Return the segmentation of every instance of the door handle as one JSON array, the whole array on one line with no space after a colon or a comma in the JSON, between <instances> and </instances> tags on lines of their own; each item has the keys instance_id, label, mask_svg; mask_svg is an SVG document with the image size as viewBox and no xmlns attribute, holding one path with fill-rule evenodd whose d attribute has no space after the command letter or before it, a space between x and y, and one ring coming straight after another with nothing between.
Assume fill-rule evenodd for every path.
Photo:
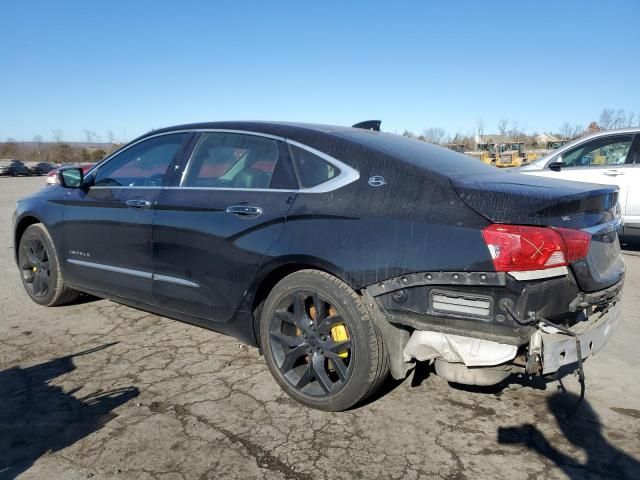
<instances>
[{"instance_id":1,"label":"door handle","mask_svg":"<svg viewBox=\"0 0 640 480\"><path fill-rule=\"evenodd\" d=\"M147 208L151 207L152 204L153 203L147 200L135 199L131 199L126 201L126 205L129 207L136 208Z\"/></svg>"},{"instance_id":2,"label":"door handle","mask_svg":"<svg viewBox=\"0 0 640 480\"><path fill-rule=\"evenodd\" d=\"M603 172L604 175L611 176L615 176L622 175L625 173L615 170L610 170Z\"/></svg>"},{"instance_id":3,"label":"door handle","mask_svg":"<svg viewBox=\"0 0 640 480\"><path fill-rule=\"evenodd\" d=\"M262 208L254 206L240 205L233 205L235 206L230 206L226 208L226 212L240 216L247 217L256 217L262 214L263 212Z\"/></svg>"}]
</instances>

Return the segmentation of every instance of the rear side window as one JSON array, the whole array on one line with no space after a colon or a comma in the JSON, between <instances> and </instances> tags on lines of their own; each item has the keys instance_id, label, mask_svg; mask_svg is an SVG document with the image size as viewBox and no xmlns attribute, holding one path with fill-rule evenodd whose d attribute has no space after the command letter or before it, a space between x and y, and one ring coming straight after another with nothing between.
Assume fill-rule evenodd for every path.
<instances>
[{"instance_id":1,"label":"rear side window","mask_svg":"<svg viewBox=\"0 0 640 480\"><path fill-rule=\"evenodd\" d=\"M297 169L299 180L302 188L310 188L321 184L338 176L340 171L337 167L318 156L307 150L291 145L290 150Z\"/></svg>"},{"instance_id":2,"label":"rear side window","mask_svg":"<svg viewBox=\"0 0 640 480\"><path fill-rule=\"evenodd\" d=\"M214 188L263 189L295 188L295 181L291 173L288 179L283 170L284 164L288 161L286 151L278 140L254 135L231 133L212 132L204 133L193 153L182 182L182 186L189 187Z\"/></svg>"}]
</instances>

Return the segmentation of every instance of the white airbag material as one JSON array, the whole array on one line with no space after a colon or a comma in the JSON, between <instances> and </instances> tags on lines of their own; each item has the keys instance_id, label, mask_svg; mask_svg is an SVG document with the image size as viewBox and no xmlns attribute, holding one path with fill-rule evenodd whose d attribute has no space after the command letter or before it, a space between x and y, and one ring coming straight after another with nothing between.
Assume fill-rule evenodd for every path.
<instances>
[{"instance_id":1,"label":"white airbag material","mask_svg":"<svg viewBox=\"0 0 640 480\"><path fill-rule=\"evenodd\" d=\"M440 358L448 362L457 363L463 363L467 366L492 366L504 363L515 358L517 350L516 346L487 340L429 331L414 331L403 351L405 361L409 361L413 358L419 361L425 361Z\"/></svg>"}]
</instances>

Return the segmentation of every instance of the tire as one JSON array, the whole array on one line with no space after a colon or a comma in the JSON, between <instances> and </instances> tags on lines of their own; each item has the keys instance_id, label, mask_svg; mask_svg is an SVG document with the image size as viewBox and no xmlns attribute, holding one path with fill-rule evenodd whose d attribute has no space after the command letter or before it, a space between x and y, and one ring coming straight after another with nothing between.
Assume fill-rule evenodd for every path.
<instances>
[{"instance_id":1,"label":"tire","mask_svg":"<svg viewBox=\"0 0 640 480\"><path fill-rule=\"evenodd\" d=\"M291 274L280 281L269 294L260 315L260 341L266 363L274 378L286 393L295 400L311 408L327 411L343 411L364 400L378 388L388 375L388 356L382 338L359 295L343 282L330 274L315 270L302 270Z\"/></svg>"},{"instance_id":2,"label":"tire","mask_svg":"<svg viewBox=\"0 0 640 480\"><path fill-rule=\"evenodd\" d=\"M18 261L23 285L27 293L34 302L47 307L56 306L74 301L79 295L78 291L66 287L55 247L47 230L43 225L38 223L28 227L20 238L18 256Z\"/></svg>"}]
</instances>

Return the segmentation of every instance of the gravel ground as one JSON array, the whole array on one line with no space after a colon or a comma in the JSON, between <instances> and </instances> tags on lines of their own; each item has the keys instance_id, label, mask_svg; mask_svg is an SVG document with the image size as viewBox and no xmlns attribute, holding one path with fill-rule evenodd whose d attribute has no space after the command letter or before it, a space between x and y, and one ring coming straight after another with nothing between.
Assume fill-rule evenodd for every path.
<instances>
[{"instance_id":1,"label":"gravel ground","mask_svg":"<svg viewBox=\"0 0 640 480\"><path fill-rule=\"evenodd\" d=\"M13 260L11 217L15 200L43 186L44 178L0 178L0 478L49 479L182 479L259 478L304 479L362 478L525 479L640 478L640 385L636 368L640 365L640 258L634 250L625 255L628 271L624 304L625 322L604 351L586 363L587 399L573 416L579 386L573 376L563 381L544 384L516 378L496 389L455 389L422 366L404 382L389 382L382 393L365 405L340 414L311 411L291 401L275 384L256 349L241 345L233 338L106 301L90 299L70 306L46 309L33 304L24 293Z\"/></svg>"}]
</instances>

